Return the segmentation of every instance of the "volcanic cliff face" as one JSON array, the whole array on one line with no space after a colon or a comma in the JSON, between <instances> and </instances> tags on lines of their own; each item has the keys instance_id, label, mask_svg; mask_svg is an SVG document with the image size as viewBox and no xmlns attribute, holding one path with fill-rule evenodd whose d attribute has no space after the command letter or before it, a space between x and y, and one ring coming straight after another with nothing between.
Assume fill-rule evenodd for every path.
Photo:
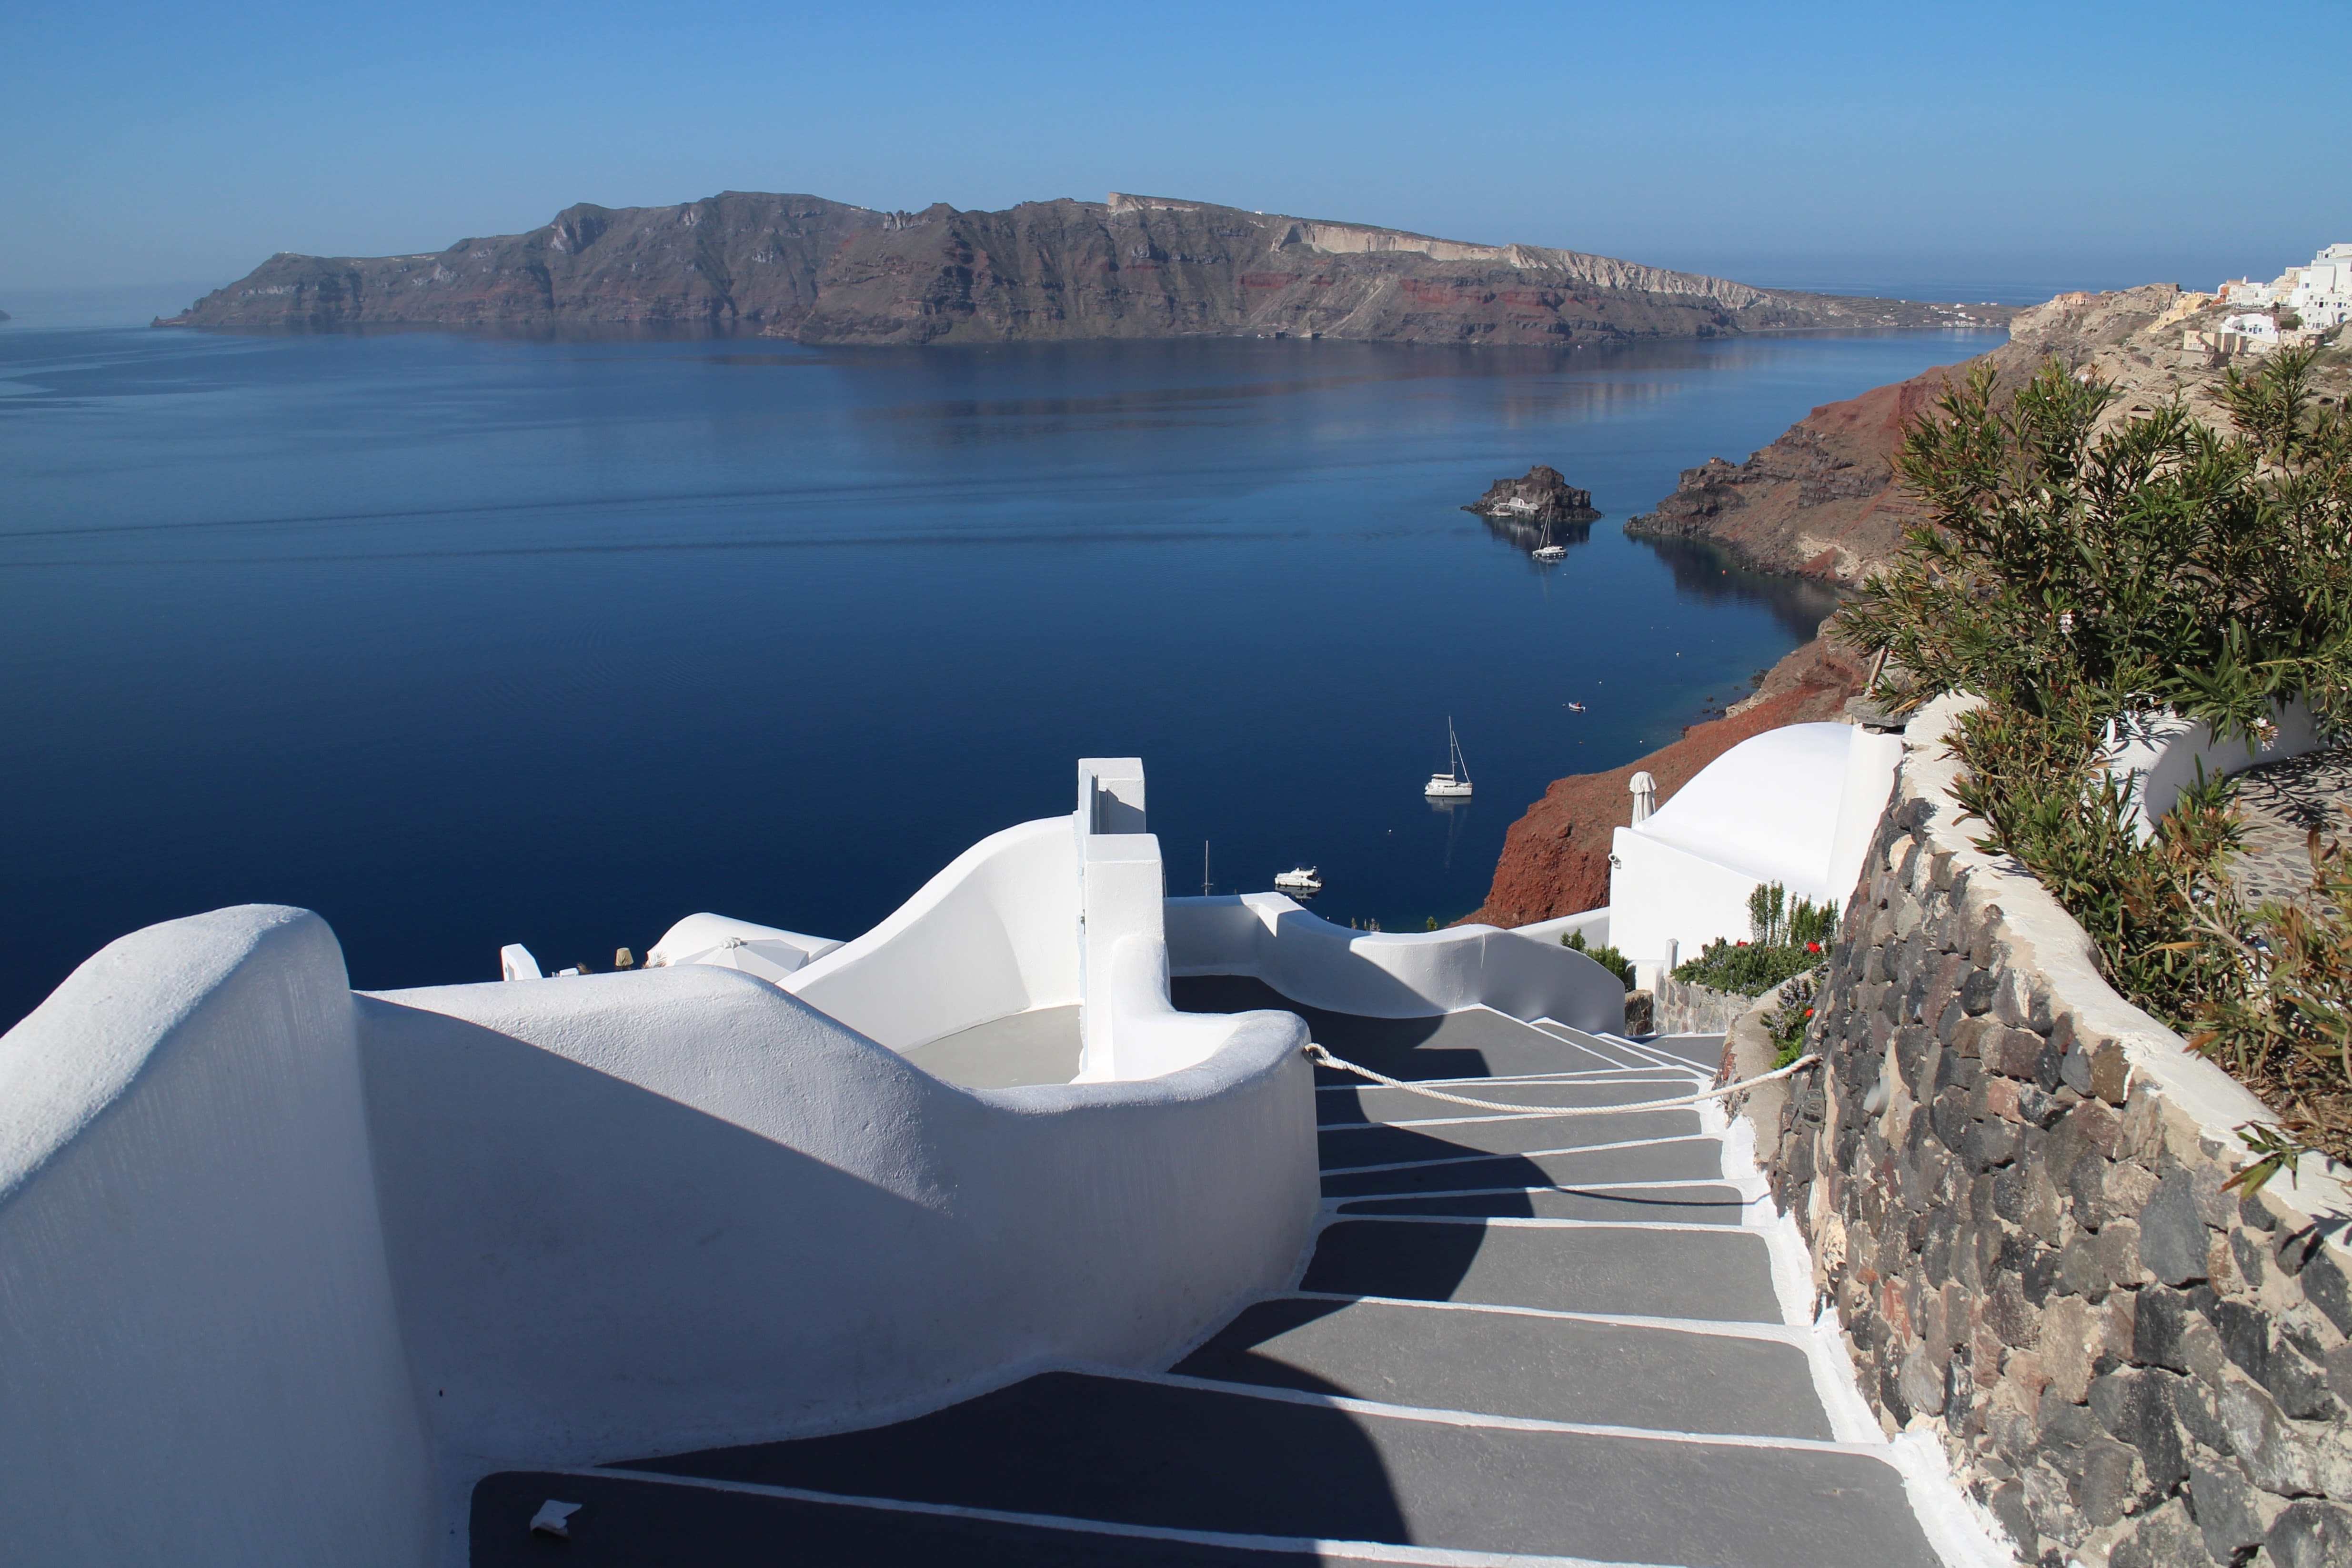
<instances>
[{"instance_id":1,"label":"volcanic cliff face","mask_svg":"<svg viewBox=\"0 0 2352 1568\"><path fill-rule=\"evenodd\" d=\"M815 279L828 258L852 236L894 220L889 216L812 196L729 194L675 207L610 209L584 204L566 209L549 225L523 235L462 240L440 253L373 258L319 258L280 252L243 279L206 297L165 324L325 329L369 323L446 324L705 321L716 319L799 321L815 303Z\"/></svg>"},{"instance_id":2,"label":"volcanic cliff face","mask_svg":"<svg viewBox=\"0 0 2352 1568\"><path fill-rule=\"evenodd\" d=\"M1769 673L1757 692L1719 720L1693 725L1675 742L1612 771L1560 778L1510 828L1485 904L1457 924L1478 921L1511 928L1608 904L1612 828L1631 826L1630 777L1639 770L1652 773L1661 805L1714 759L1751 736L1785 725L1837 719L1847 698L1861 689L1866 670L1846 652L1817 637L1789 654Z\"/></svg>"},{"instance_id":3,"label":"volcanic cliff face","mask_svg":"<svg viewBox=\"0 0 2352 1568\"><path fill-rule=\"evenodd\" d=\"M1108 203L1053 200L992 212L881 213L810 196L730 193L670 208L572 207L530 234L462 241L439 254L370 258L278 256L163 325L323 329L373 323L425 324L703 322L749 328L814 343L882 343L1206 335L1548 344L1782 330L1944 325L1988 315L1988 310L1777 291L1569 251L1522 246L1493 247L1208 205L1114 194Z\"/></svg>"},{"instance_id":4,"label":"volcanic cliff face","mask_svg":"<svg viewBox=\"0 0 2352 1568\"><path fill-rule=\"evenodd\" d=\"M1712 539L1758 568L1858 584L1893 554L1916 511L1894 480L1890 464L1905 425L1979 363L1971 360L1814 409L1777 440L1737 466L1719 458L1683 473L1677 489L1652 512L1628 520L1627 534ZM2149 285L2112 293L2064 295L2013 317L2009 341L1984 356L2006 390L2021 384L2050 356L2113 382L2125 394L2107 414L2111 423L2179 395L2208 423L2226 425L2213 393L2221 374L2204 353L2182 351L2184 331L2221 312L2205 297L2168 285Z\"/></svg>"}]
</instances>

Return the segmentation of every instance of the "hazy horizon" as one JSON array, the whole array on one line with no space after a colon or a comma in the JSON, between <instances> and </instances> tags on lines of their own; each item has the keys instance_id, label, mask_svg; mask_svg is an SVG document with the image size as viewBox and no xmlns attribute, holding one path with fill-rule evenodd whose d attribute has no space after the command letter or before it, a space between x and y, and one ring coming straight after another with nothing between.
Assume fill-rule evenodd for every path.
<instances>
[{"instance_id":1,"label":"hazy horizon","mask_svg":"<svg viewBox=\"0 0 2352 1568\"><path fill-rule=\"evenodd\" d=\"M2213 62L2232 32L2187 5L1978 7L1966 18L1848 5L1679 7L1671 26L1610 7L1503 3L1468 24L1385 1L1285 11L1209 4L1169 20L1055 4L985 15L930 3L845 8L717 5L683 29L671 14L625 6L478 8L432 0L395 12L249 7L226 17L172 0L107 0L24 16L12 42L18 88L0 102L0 132L16 153L1 170L0 310L43 292L238 279L275 251L360 256L437 251L466 237L527 231L574 202L662 205L730 189L803 191L878 208L980 207L1123 189L1392 226L1463 239L1551 245L1770 285L1993 298L2054 289L2271 274L2352 232L2352 170L2310 146L2307 109L2339 90L2325 53L2265 47L2259 91Z\"/></svg>"}]
</instances>

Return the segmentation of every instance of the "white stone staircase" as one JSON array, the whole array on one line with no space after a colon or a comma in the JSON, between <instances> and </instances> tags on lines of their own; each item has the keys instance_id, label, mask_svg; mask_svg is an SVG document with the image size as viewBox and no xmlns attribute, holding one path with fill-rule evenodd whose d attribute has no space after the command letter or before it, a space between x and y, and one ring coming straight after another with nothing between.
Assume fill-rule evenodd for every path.
<instances>
[{"instance_id":1,"label":"white stone staircase","mask_svg":"<svg viewBox=\"0 0 2352 1568\"><path fill-rule=\"evenodd\" d=\"M1522 1118L1469 1110L1319 1068L1318 1103L1326 1211L1295 1288L1252 1300L1167 1370L1050 1367L948 1408L881 1428L636 1460L595 1470L494 1474L473 1495L473 1563L927 1564L1640 1563L1708 1568L1927 1568L1989 1560L1931 1466L1883 1437L1854 1394L1842 1352L1809 1321L1810 1285L1793 1242L1714 1106L1590 1117ZM1713 1076L1717 1039L1636 1041L1476 1010L1433 1019L1374 1021L1298 1009L1326 1048L1393 1076L1530 1106L1620 1104L1690 1093ZM1203 1012L1282 1005L1254 980L1180 981L1179 1004ZM581 1503L567 1542L531 1537L526 1522L549 1498Z\"/></svg>"}]
</instances>

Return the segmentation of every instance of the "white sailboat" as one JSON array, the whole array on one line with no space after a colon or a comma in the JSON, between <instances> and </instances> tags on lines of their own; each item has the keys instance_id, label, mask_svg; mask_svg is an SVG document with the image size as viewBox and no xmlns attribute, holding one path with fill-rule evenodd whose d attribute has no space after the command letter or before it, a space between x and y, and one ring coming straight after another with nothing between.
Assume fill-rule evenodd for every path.
<instances>
[{"instance_id":1,"label":"white sailboat","mask_svg":"<svg viewBox=\"0 0 2352 1568\"><path fill-rule=\"evenodd\" d=\"M1449 715L1448 724L1450 760L1450 771L1433 774L1424 789L1425 797L1433 799L1470 797L1474 788Z\"/></svg>"}]
</instances>

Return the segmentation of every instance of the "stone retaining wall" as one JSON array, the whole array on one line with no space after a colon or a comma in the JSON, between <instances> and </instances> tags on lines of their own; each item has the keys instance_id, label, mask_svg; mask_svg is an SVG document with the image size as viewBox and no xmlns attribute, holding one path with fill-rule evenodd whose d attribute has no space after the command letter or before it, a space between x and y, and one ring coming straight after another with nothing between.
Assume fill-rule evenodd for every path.
<instances>
[{"instance_id":1,"label":"stone retaining wall","mask_svg":"<svg viewBox=\"0 0 2352 1568\"><path fill-rule=\"evenodd\" d=\"M1821 1299L1842 1321L1863 1387L1888 1430L1927 1429L1941 1437L1960 1479L2004 1526L2029 1563L2304 1568L2352 1564L2352 1266L2335 1239L2352 1213L2345 1189L2314 1158L2252 1199L2221 1189L2243 1158L2234 1127L2267 1115L2260 1102L2099 979L2087 938L2035 881L1973 847L1948 794L1954 770L1941 742L1958 705L1943 702L1913 721L1894 796L1842 929L1808 1044L1826 1060L1790 1079L1784 1105L1749 1107L1776 1199L1809 1237ZM1733 1032L1727 1065L1740 1077L1759 1071L1754 1029Z\"/></svg>"},{"instance_id":2,"label":"stone retaining wall","mask_svg":"<svg viewBox=\"0 0 2352 1568\"><path fill-rule=\"evenodd\" d=\"M1735 1020L1756 1005L1757 997L1675 980L1670 974L1661 973L1654 988L1654 1020L1658 1034L1725 1034Z\"/></svg>"}]
</instances>

